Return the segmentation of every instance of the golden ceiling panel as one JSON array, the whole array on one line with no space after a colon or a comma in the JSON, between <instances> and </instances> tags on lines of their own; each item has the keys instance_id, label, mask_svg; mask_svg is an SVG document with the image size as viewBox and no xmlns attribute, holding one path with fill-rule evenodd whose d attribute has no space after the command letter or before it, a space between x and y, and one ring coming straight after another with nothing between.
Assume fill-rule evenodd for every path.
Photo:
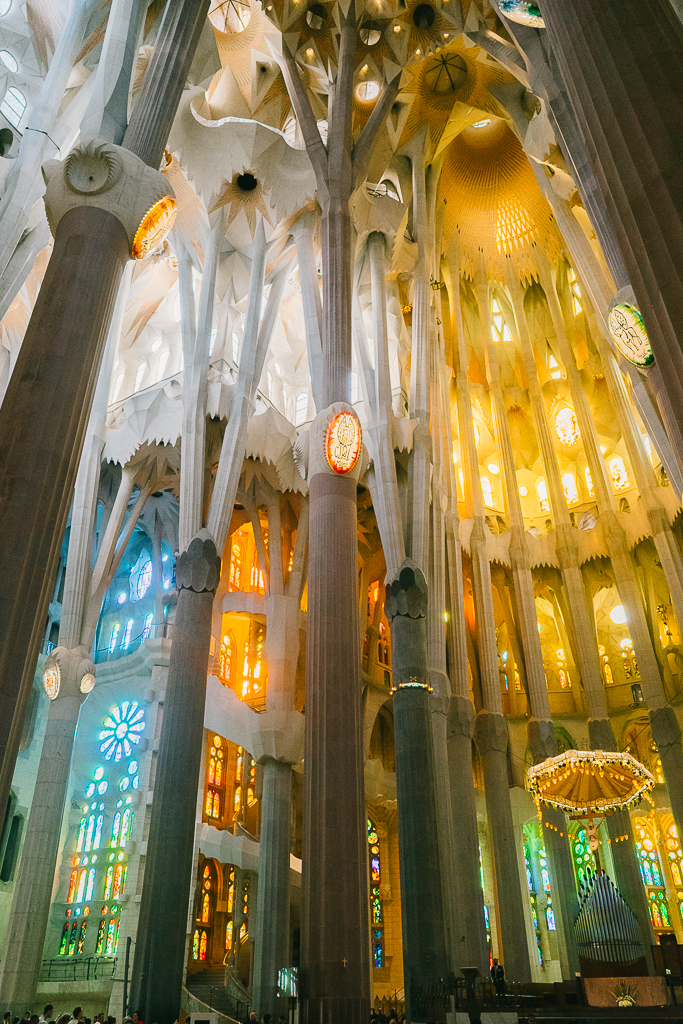
<instances>
[{"instance_id":1,"label":"golden ceiling panel","mask_svg":"<svg viewBox=\"0 0 683 1024\"><path fill-rule=\"evenodd\" d=\"M541 193L527 157L517 139L504 120L483 118L481 127L468 127L451 143L446 152L440 184L440 200L445 201L444 235L447 247L454 231L459 227L461 239L461 266L464 273L473 274L482 249L490 278L505 280L505 257L510 256L520 277L528 277L535 271L534 246L540 245L550 261L555 261L560 252L560 242L549 205Z\"/></svg>"}]
</instances>

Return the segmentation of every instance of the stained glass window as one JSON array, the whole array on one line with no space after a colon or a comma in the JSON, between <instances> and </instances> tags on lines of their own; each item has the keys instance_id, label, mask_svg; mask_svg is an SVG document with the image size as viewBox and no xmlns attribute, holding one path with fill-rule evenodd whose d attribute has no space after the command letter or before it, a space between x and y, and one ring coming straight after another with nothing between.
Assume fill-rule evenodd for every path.
<instances>
[{"instance_id":1,"label":"stained glass window","mask_svg":"<svg viewBox=\"0 0 683 1024\"><path fill-rule=\"evenodd\" d=\"M137 701L125 701L120 705L115 706L110 715L106 717L103 724L104 728L99 732L100 749L108 762L113 757L115 762L120 761L123 756L128 757L133 751L133 746L139 744L141 735L145 728L144 711Z\"/></svg>"},{"instance_id":2,"label":"stained glass window","mask_svg":"<svg viewBox=\"0 0 683 1024\"><path fill-rule=\"evenodd\" d=\"M235 646L235 642L232 634L228 632L222 638L219 659L219 673L221 681L227 686L231 685L233 673L233 661Z\"/></svg>"},{"instance_id":3,"label":"stained glass window","mask_svg":"<svg viewBox=\"0 0 683 1024\"><path fill-rule=\"evenodd\" d=\"M231 552L229 584L229 589L233 591L242 589L243 566L244 552L242 546L238 541L234 541L232 545Z\"/></svg>"},{"instance_id":4,"label":"stained glass window","mask_svg":"<svg viewBox=\"0 0 683 1024\"><path fill-rule=\"evenodd\" d=\"M589 845L587 832L584 828L580 828L575 835L570 836L573 858L578 880L581 886L586 885L589 879L596 870L595 859Z\"/></svg>"},{"instance_id":5,"label":"stained glass window","mask_svg":"<svg viewBox=\"0 0 683 1024\"><path fill-rule=\"evenodd\" d=\"M112 892L114 868L110 865L107 869L104 886L103 899L108 902L111 898Z\"/></svg>"},{"instance_id":6,"label":"stained glass window","mask_svg":"<svg viewBox=\"0 0 683 1024\"><path fill-rule=\"evenodd\" d=\"M96 943L96 954L101 955L104 950L106 927L106 921L103 917L99 922Z\"/></svg>"},{"instance_id":7,"label":"stained glass window","mask_svg":"<svg viewBox=\"0 0 683 1024\"><path fill-rule=\"evenodd\" d=\"M112 628L109 646L109 653L113 653L116 646L121 627L119 623L115 623Z\"/></svg>"},{"instance_id":8,"label":"stained glass window","mask_svg":"<svg viewBox=\"0 0 683 1024\"><path fill-rule=\"evenodd\" d=\"M545 479L541 478L536 482L536 489L540 510L543 512L550 512L550 507Z\"/></svg>"},{"instance_id":9,"label":"stained glass window","mask_svg":"<svg viewBox=\"0 0 683 1024\"><path fill-rule=\"evenodd\" d=\"M683 852L679 841L676 823L673 823L669 828L666 834L666 840L667 856L673 880L676 886L683 886Z\"/></svg>"},{"instance_id":10,"label":"stained glass window","mask_svg":"<svg viewBox=\"0 0 683 1024\"><path fill-rule=\"evenodd\" d=\"M490 507L493 507L493 497L491 480L486 476L482 476L480 479L481 486L484 504Z\"/></svg>"},{"instance_id":11,"label":"stained glass window","mask_svg":"<svg viewBox=\"0 0 683 1024\"><path fill-rule=\"evenodd\" d=\"M226 743L219 735L213 735L210 746L207 773L207 787L205 808L206 816L215 820L219 820L223 817L226 782Z\"/></svg>"},{"instance_id":12,"label":"stained glass window","mask_svg":"<svg viewBox=\"0 0 683 1024\"><path fill-rule=\"evenodd\" d=\"M589 467L585 467L584 473L588 497L593 499L595 495L591 472Z\"/></svg>"},{"instance_id":13,"label":"stained glass window","mask_svg":"<svg viewBox=\"0 0 683 1024\"><path fill-rule=\"evenodd\" d=\"M369 817L367 823L367 838L370 863L370 892L372 939L372 958L373 966L379 968L384 966L384 956L383 915L380 885L382 880L381 873L381 857L378 830Z\"/></svg>"},{"instance_id":14,"label":"stained glass window","mask_svg":"<svg viewBox=\"0 0 683 1024\"><path fill-rule=\"evenodd\" d=\"M643 826L637 826L635 830L636 834L636 851L642 879L644 884L648 886L659 886L663 884L658 857L655 844L648 830Z\"/></svg>"},{"instance_id":15,"label":"stained glass window","mask_svg":"<svg viewBox=\"0 0 683 1024\"><path fill-rule=\"evenodd\" d=\"M648 904L652 923L655 928L671 928L670 919L665 893L662 891L656 891L650 890L648 893Z\"/></svg>"},{"instance_id":16,"label":"stained glass window","mask_svg":"<svg viewBox=\"0 0 683 1024\"><path fill-rule=\"evenodd\" d=\"M610 460L609 466L610 472L615 490L625 489L630 487L630 482L623 459L620 457L616 457Z\"/></svg>"},{"instance_id":17,"label":"stained glass window","mask_svg":"<svg viewBox=\"0 0 683 1024\"><path fill-rule=\"evenodd\" d=\"M67 899L67 902L73 902L75 896L78 880L78 871L73 871L70 876L70 880Z\"/></svg>"},{"instance_id":18,"label":"stained glass window","mask_svg":"<svg viewBox=\"0 0 683 1024\"><path fill-rule=\"evenodd\" d=\"M142 638L143 641L149 638L151 631L153 620L153 613L149 612L145 618L143 627Z\"/></svg>"},{"instance_id":19,"label":"stained glass window","mask_svg":"<svg viewBox=\"0 0 683 1024\"><path fill-rule=\"evenodd\" d=\"M565 498L567 504L572 504L579 501L579 495L574 474L570 472L563 474L561 479Z\"/></svg>"},{"instance_id":20,"label":"stained glass window","mask_svg":"<svg viewBox=\"0 0 683 1024\"><path fill-rule=\"evenodd\" d=\"M68 947L68 955L74 955L75 951L76 951L77 939L78 922L73 922L71 929Z\"/></svg>"},{"instance_id":21,"label":"stained glass window","mask_svg":"<svg viewBox=\"0 0 683 1024\"><path fill-rule=\"evenodd\" d=\"M134 621L133 619L128 619L126 625L121 644L122 649L127 649L130 643Z\"/></svg>"},{"instance_id":22,"label":"stained glass window","mask_svg":"<svg viewBox=\"0 0 683 1024\"><path fill-rule=\"evenodd\" d=\"M116 918L111 918L108 922L107 927L105 951L106 955L114 955L117 950L120 921Z\"/></svg>"},{"instance_id":23,"label":"stained glass window","mask_svg":"<svg viewBox=\"0 0 683 1024\"><path fill-rule=\"evenodd\" d=\"M561 443L567 447L571 447L579 440L580 434L577 418L574 411L571 407L567 406L559 410L555 418L555 431Z\"/></svg>"}]
</instances>

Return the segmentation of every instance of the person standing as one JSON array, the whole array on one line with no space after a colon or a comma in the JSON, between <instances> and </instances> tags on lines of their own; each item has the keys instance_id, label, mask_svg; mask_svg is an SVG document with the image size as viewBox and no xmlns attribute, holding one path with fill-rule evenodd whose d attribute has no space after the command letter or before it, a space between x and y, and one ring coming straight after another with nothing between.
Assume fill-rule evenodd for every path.
<instances>
[{"instance_id":1,"label":"person standing","mask_svg":"<svg viewBox=\"0 0 683 1024\"><path fill-rule=\"evenodd\" d=\"M491 972L491 979L494 984L496 991L497 997L504 997L506 991L504 967L494 957Z\"/></svg>"},{"instance_id":2,"label":"person standing","mask_svg":"<svg viewBox=\"0 0 683 1024\"><path fill-rule=\"evenodd\" d=\"M42 1015L39 1018L39 1024L48 1024L49 1021L51 1021L53 1014L53 1008L52 1004L47 1004L44 1008Z\"/></svg>"}]
</instances>

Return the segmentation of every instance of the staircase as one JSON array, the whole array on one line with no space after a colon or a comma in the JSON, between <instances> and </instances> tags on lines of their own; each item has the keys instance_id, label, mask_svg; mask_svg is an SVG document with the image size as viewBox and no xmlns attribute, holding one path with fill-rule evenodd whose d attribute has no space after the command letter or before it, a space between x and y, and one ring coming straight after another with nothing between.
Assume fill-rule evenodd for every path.
<instances>
[{"instance_id":1,"label":"staircase","mask_svg":"<svg viewBox=\"0 0 683 1024\"><path fill-rule=\"evenodd\" d=\"M225 971L224 967L211 968L188 975L186 985L188 992L195 998L199 1000L209 1008L215 1010L231 1020L242 1022L248 1019L249 1004L245 1001L240 1001L229 995L225 987Z\"/></svg>"}]
</instances>

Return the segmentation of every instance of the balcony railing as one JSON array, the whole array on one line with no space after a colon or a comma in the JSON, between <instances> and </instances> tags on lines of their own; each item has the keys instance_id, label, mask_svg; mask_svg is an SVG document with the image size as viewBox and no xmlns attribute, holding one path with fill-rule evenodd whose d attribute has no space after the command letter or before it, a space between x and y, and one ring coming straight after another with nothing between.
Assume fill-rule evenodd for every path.
<instances>
[{"instance_id":1,"label":"balcony railing","mask_svg":"<svg viewBox=\"0 0 683 1024\"><path fill-rule=\"evenodd\" d=\"M140 646L147 639L172 639L173 623L164 622L156 624L152 624L148 630L143 630L138 636L130 638L126 644L117 644L112 650L109 645L95 650L93 654L93 661L97 664L110 661L114 661L130 654Z\"/></svg>"},{"instance_id":2,"label":"balcony railing","mask_svg":"<svg viewBox=\"0 0 683 1024\"><path fill-rule=\"evenodd\" d=\"M49 981L58 982L82 980L113 980L115 974L117 958L109 956L96 956L92 957L59 957L42 961L39 978L44 982Z\"/></svg>"}]
</instances>

